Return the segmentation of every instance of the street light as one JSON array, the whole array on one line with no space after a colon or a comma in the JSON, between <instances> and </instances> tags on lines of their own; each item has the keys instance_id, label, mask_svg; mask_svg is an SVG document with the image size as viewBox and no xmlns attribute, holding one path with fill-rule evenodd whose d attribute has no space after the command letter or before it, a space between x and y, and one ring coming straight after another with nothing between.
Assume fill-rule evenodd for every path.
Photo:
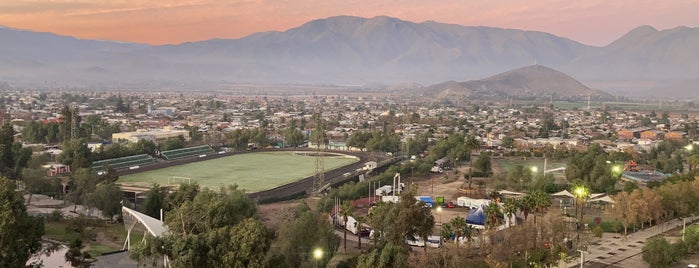
<instances>
[{"instance_id":1,"label":"street light","mask_svg":"<svg viewBox=\"0 0 699 268\"><path fill-rule=\"evenodd\" d=\"M316 248L313 252L313 256L315 260L315 265L313 265L317 267L318 262L322 259L323 255L323 250L320 248Z\"/></svg>"},{"instance_id":2,"label":"street light","mask_svg":"<svg viewBox=\"0 0 699 268\"><path fill-rule=\"evenodd\" d=\"M573 191L576 198L581 203L580 210L580 218L578 222L577 231L577 239L579 243L580 237L580 232L581 224L584 224L584 202L587 197L589 193L587 188L583 186L577 186ZM577 205L576 203L576 219L577 217Z\"/></svg>"},{"instance_id":3,"label":"street light","mask_svg":"<svg viewBox=\"0 0 699 268\"><path fill-rule=\"evenodd\" d=\"M693 151L694 147L693 149L693 144L689 143L691 144L686 145L684 148L688 151L690 152Z\"/></svg>"},{"instance_id":4,"label":"street light","mask_svg":"<svg viewBox=\"0 0 699 268\"><path fill-rule=\"evenodd\" d=\"M442 223L442 219L441 216L442 218L441 214L442 208L441 206L438 206L436 210L437 210L437 212L439 215L439 224L441 227Z\"/></svg>"}]
</instances>

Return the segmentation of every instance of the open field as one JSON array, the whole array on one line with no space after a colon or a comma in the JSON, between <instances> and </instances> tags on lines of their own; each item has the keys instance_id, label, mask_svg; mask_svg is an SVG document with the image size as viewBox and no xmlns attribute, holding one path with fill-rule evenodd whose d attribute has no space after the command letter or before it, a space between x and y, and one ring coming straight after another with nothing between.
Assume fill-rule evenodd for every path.
<instances>
[{"instance_id":1,"label":"open field","mask_svg":"<svg viewBox=\"0 0 699 268\"><path fill-rule=\"evenodd\" d=\"M190 178L191 183L198 183L201 187L216 188L222 185L237 185L248 192L255 192L269 189L296 181L315 174L315 163L316 159L311 152L301 152L297 154L293 152L260 152L242 154L166 168L123 176L116 182L126 185L133 185L149 187L153 182L162 185L167 185L173 177ZM324 165L326 171L336 169L359 161L357 157L342 155L325 156ZM184 182L178 178L177 183Z\"/></svg>"},{"instance_id":2,"label":"open field","mask_svg":"<svg viewBox=\"0 0 699 268\"><path fill-rule=\"evenodd\" d=\"M537 172L539 173L543 172L544 168L544 159L531 157L525 159L521 157L510 157L506 158L498 159L493 159L493 168L494 172L502 172L505 174L516 165L521 165L527 168L531 168L536 167ZM567 165L565 160L548 160L546 168L548 170L564 167ZM558 180L565 179L565 170L557 171L550 173ZM534 176L538 175L533 173Z\"/></svg>"}]
</instances>

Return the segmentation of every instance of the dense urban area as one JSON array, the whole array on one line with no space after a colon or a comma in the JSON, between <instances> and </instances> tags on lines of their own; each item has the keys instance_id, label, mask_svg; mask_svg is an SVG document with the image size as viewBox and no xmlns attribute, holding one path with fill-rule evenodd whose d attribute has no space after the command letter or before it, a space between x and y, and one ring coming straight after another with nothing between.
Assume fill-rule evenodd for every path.
<instances>
[{"instance_id":1,"label":"dense urban area","mask_svg":"<svg viewBox=\"0 0 699 268\"><path fill-rule=\"evenodd\" d=\"M526 98L493 98L471 99L467 96L428 97L411 90L288 86L260 87L223 91L110 91L5 89L0 97L0 175L0 231L5 239L0 240L0 267L44 266L105 267L165 266L176 267L573 267L585 262L585 267L681 267L699 260L699 226L693 224L699 214L699 105L691 101L651 101L583 96L561 99L550 96ZM128 177L183 165L211 163L223 157L255 157L272 152L290 152L308 157L309 168L295 182L268 185L254 174L277 169L289 172L282 162L257 161L250 164L249 183L221 180L206 184L194 175L175 177L157 183ZM329 169L333 155L357 159L344 167ZM251 190L256 183L267 188Z\"/></svg>"}]
</instances>

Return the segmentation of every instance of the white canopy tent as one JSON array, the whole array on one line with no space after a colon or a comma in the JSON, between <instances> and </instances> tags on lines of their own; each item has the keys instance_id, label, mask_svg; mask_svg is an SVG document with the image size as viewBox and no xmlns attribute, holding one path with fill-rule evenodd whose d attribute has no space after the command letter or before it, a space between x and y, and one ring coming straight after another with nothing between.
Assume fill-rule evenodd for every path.
<instances>
[{"instance_id":1,"label":"white canopy tent","mask_svg":"<svg viewBox=\"0 0 699 268\"><path fill-rule=\"evenodd\" d=\"M607 196L601 196L603 197L593 198L595 199L591 199L587 202L603 202L612 204L616 203L611 197Z\"/></svg>"}]
</instances>

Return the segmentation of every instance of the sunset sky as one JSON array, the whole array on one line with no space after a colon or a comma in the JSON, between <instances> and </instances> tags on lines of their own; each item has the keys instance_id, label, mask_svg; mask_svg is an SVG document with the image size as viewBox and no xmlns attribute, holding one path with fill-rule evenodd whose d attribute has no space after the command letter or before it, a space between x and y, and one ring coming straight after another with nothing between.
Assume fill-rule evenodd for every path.
<instances>
[{"instance_id":1,"label":"sunset sky","mask_svg":"<svg viewBox=\"0 0 699 268\"><path fill-rule=\"evenodd\" d=\"M298 26L310 20L340 15L371 17L385 15L415 22L430 20L469 26L486 26L543 31L575 40L589 45L604 46L634 28L643 25L650 25L660 30L681 26L699 27L699 0L585 0L581 1L559 0L326 0L0 0L0 24L8 27L68 35L84 38L159 44L171 44L215 38L239 38L256 32L276 30L281 31Z\"/></svg>"}]
</instances>

